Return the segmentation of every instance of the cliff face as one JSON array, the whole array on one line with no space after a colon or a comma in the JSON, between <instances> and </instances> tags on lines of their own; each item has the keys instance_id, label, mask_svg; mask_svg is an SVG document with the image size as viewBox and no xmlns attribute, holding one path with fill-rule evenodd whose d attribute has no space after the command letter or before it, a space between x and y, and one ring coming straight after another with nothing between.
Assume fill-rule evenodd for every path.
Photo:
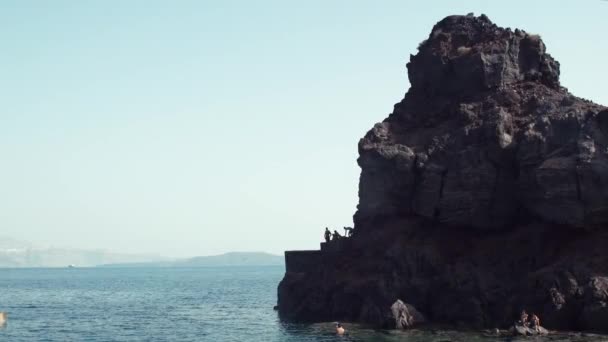
<instances>
[{"instance_id":1,"label":"cliff face","mask_svg":"<svg viewBox=\"0 0 608 342\"><path fill-rule=\"evenodd\" d=\"M338 252L324 252L322 265L287 273L279 288L279 309L283 317L306 321L351 320L390 326L387 311L397 298L413 304L433 322L495 327L510 323L522 308L538 312L547 328L608 330L608 236L605 227L608 223L608 109L572 95L559 84L559 63L550 56L539 36L497 27L486 16L449 16L435 25L428 39L420 45L418 54L411 57L407 67L411 88L389 117L372 128L359 143L360 164L359 205L355 217L355 237Z\"/></svg>"},{"instance_id":2,"label":"cliff face","mask_svg":"<svg viewBox=\"0 0 608 342\"><path fill-rule=\"evenodd\" d=\"M396 215L417 215L442 223L491 230L509 229L514 222L533 216L547 222L580 227L606 223L608 219L608 165L607 154L608 112L605 108L575 97L559 86L559 64L547 53L541 39L518 30L514 32L497 27L484 17L479 18L458 16L445 18L435 26L428 40L421 45L419 54L412 57L408 66L411 88L388 119L374 127L359 143L361 173L359 206L355 223L365 226L367 221L379 216Z\"/></svg>"}]
</instances>

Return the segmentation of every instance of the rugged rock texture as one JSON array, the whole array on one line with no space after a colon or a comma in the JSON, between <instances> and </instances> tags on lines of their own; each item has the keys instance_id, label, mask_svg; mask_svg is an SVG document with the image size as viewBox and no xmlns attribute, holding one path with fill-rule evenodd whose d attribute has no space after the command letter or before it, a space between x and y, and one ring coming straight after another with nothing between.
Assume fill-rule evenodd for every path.
<instances>
[{"instance_id":1,"label":"rugged rock texture","mask_svg":"<svg viewBox=\"0 0 608 342\"><path fill-rule=\"evenodd\" d=\"M527 327L519 325L516 325L509 330L510 334L514 335L515 336L525 336L544 335L548 335L549 331L543 327L534 328L530 327Z\"/></svg>"},{"instance_id":2,"label":"rugged rock texture","mask_svg":"<svg viewBox=\"0 0 608 342\"><path fill-rule=\"evenodd\" d=\"M386 120L375 125L359 143L360 164L359 205L355 218L355 235L347 249L323 255L324 263L305 272L288 272L279 287L279 312L286 318L311 321L352 320L386 326L391 304L401 297L416 307L432 322L478 327L509 326L522 308L536 312L549 329L579 329L608 331L608 193L608 108L573 96L559 84L559 63L548 54L540 36L498 27L485 16L449 16L435 25L428 39L420 45L418 54L411 57L407 67L411 88Z\"/></svg>"},{"instance_id":3,"label":"rugged rock texture","mask_svg":"<svg viewBox=\"0 0 608 342\"><path fill-rule=\"evenodd\" d=\"M559 85L559 64L548 55L540 38L521 31L498 28L486 18L455 16L444 19L434 27L429 39L421 45L419 53L411 58L408 68L412 87L387 120L376 125L360 142L360 202L356 218L358 228L374 217L392 215L417 215L447 224L497 230L506 228L525 217L534 216L547 222L581 227L603 224L608 220L608 162L607 157L608 109L574 97Z\"/></svg>"}]
</instances>

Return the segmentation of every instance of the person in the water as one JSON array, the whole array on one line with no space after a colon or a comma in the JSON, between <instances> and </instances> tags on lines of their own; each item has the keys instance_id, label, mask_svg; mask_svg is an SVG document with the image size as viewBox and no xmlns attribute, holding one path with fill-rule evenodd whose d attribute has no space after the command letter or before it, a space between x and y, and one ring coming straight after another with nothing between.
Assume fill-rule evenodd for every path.
<instances>
[{"instance_id":1,"label":"person in the water","mask_svg":"<svg viewBox=\"0 0 608 342\"><path fill-rule=\"evenodd\" d=\"M516 324L526 327L529 325L528 315L526 311L524 310L523 309L520 315L520 319Z\"/></svg>"},{"instance_id":2,"label":"person in the water","mask_svg":"<svg viewBox=\"0 0 608 342\"><path fill-rule=\"evenodd\" d=\"M533 313L531 317L531 328L535 330L536 332L540 332L540 321L539 317L535 314Z\"/></svg>"},{"instance_id":3,"label":"person in the water","mask_svg":"<svg viewBox=\"0 0 608 342\"><path fill-rule=\"evenodd\" d=\"M341 324L342 323L337 322L335 325L336 329L336 333L339 335L343 335L345 333L345 329L344 328Z\"/></svg>"}]
</instances>

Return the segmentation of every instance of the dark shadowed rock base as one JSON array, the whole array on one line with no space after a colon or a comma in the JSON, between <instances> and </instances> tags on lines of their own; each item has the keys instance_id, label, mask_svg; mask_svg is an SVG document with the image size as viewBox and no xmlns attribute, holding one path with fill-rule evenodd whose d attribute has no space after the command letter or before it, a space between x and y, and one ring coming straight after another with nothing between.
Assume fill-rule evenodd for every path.
<instances>
[{"instance_id":1,"label":"dark shadowed rock base","mask_svg":"<svg viewBox=\"0 0 608 342\"><path fill-rule=\"evenodd\" d=\"M407 65L411 88L387 119L375 125L359 143L360 184L358 209L355 215L355 236L340 246L312 252L287 257L287 272L277 291L279 311L283 318L301 321L356 321L393 329L395 322L389 309L398 298L415 307L431 322L471 328L510 327L522 308L537 314L547 329L608 331L608 108L571 95L559 82L559 64L547 52L539 36L497 27L486 16L449 16L437 24Z\"/></svg>"},{"instance_id":2,"label":"dark shadowed rock base","mask_svg":"<svg viewBox=\"0 0 608 342\"><path fill-rule=\"evenodd\" d=\"M605 247L608 243L608 234L603 232L582 232L568 227L535 223L522 225L508 232L481 233L455 228L451 229L421 220L396 219L379 225L382 229L363 233L355 238L352 249L338 254L325 254L323 263L305 272L287 272L279 287L279 309L283 318L314 322L335 320L360 322L386 328L394 328L394 322L386 317L397 297L411 304L424 314L429 322L451 324L465 328L509 328L523 307L541 317L543 326L549 329L608 331L608 276L608 259Z\"/></svg>"}]
</instances>

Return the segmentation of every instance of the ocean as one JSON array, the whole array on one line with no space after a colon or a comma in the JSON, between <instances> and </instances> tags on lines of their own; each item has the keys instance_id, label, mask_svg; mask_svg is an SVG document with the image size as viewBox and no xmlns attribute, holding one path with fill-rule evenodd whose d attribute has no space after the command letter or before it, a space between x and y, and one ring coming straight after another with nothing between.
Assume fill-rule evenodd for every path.
<instances>
[{"instance_id":1,"label":"ocean","mask_svg":"<svg viewBox=\"0 0 608 342\"><path fill-rule=\"evenodd\" d=\"M0 341L245 341L430 341L507 341L507 339L488 338L477 332L470 333L440 330L426 331L415 330L404 332L371 330L347 323L348 336L335 336L332 323L300 324L282 322L273 307L276 303L276 288L284 273L284 267L270 266L266 267L138 268L76 268L54 269L0 269L0 311L7 311L9 316L7 324L0 328ZM602 336L578 334L565 334L548 337L552 341L608 341Z\"/></svg>"}]
</instances>

